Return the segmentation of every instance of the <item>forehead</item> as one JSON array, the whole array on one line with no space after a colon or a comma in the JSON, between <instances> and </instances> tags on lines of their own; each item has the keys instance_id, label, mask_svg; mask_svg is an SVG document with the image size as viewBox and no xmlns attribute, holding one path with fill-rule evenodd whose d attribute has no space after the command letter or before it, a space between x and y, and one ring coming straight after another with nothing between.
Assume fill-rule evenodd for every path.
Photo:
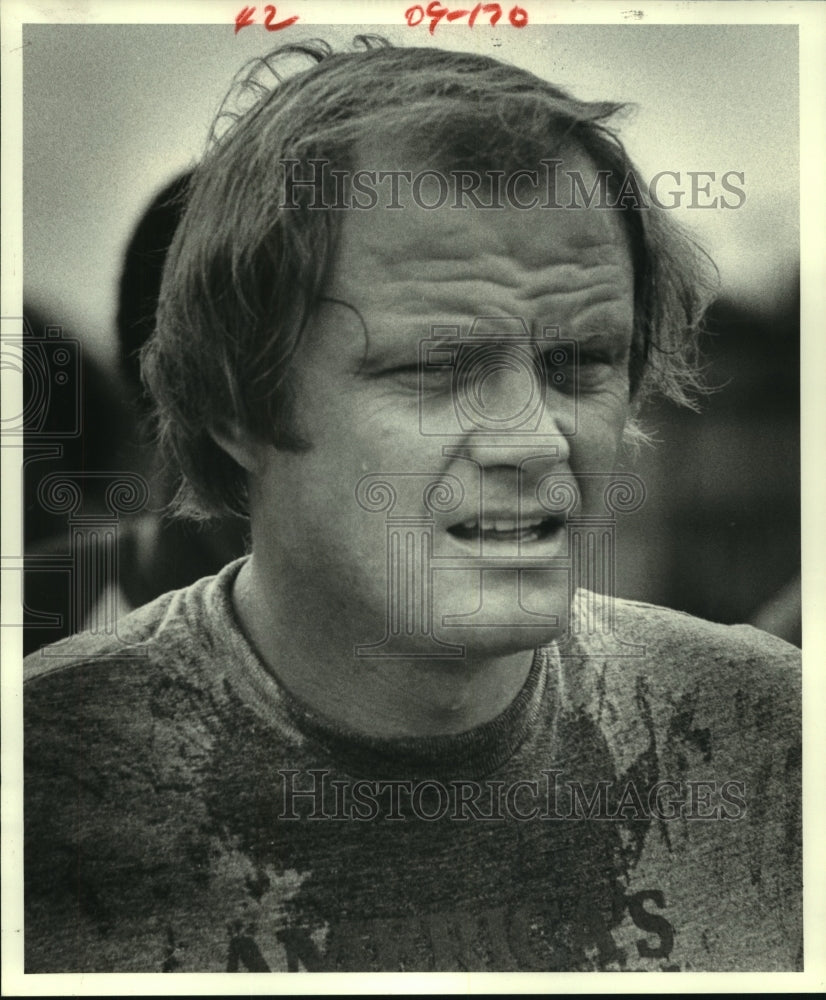
<instances>
[{"instance_id":1,"label":"forehead","mask_svg":"<svg viewBox=\"0 0 826 1000\"><path fill-rule=\"evenodd\" d=\"M402 182L399 208L386 208L387 196L372 210L346 212L340 230L328 294L358 308L369 330L371 351L393 346L401 340L428 335L432 325L456 324L465 329L478 316L516 316L533 329L543 325L559 326L562 336L577 336L609 329L630 340L633 317L633 271L627 231L618 212L595 207L567 209L534 207L525 211L511 206L500 209L452 206L453 198L437 209L428 209L416 203ZM571 154L563 169L578 169L589 188L596 177L596 170L584 155ZM362 169L378 169L365 156Z\"/></svg>"}]
</instances>

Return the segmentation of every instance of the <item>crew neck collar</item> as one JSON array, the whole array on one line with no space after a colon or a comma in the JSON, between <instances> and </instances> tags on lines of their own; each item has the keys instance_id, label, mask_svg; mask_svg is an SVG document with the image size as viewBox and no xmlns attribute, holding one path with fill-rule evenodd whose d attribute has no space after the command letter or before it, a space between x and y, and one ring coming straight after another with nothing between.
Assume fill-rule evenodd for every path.
<instances>
[{"instance_id":1,"label":"crew neck collar","mask_svg":"<svg viewBox=\"0 0 826 1000\"><path fill-rule=\"evenodd\" d=\"M301 742L313 741L336 768L355 776L383 779L398 777L406 779L450 777L456 779L475 779L493 773L512 757L533 730L542 714L553 709L548 703L549 679L558 675L558 653L554 644L536 649L526 683L508 707L490 721L458 734L412 737L373 737L350 728L315 710L289 691L270 671L243 632L232 599L233 583L247 557L229 564L210 583L205 594L213 658L222 661L232 690L267 724L283 730L286 736Z\"/></svg>"}]
</instances>

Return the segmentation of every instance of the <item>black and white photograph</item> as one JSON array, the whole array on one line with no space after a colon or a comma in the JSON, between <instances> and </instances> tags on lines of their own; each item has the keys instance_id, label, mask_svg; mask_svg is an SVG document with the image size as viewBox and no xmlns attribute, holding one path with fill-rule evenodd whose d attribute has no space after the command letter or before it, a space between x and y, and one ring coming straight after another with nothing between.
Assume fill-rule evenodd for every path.
<instances>
[{"instance_id":1,"label":"black and white photograph","mask_svg":"<svg viewBox=\"0 0 826 1000\"><path fill-rule=\"evenodd\" d=\"M3 994L605 991L804 991L823 988L824 581L823 371L826 3L354 3L95 3L3 6L3 375Z\"/></svg>"}]
</instances>

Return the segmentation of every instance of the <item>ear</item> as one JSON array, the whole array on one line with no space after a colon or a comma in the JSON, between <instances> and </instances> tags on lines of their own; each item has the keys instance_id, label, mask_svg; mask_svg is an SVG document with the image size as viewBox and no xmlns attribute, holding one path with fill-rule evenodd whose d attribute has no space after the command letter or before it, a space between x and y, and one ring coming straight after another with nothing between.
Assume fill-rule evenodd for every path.
<instances>
[{"instance_id":1,"label":"ear","mask_svg":"<svg viewBox=\"0 0 826 1000\"><path fill-rule=\"evenodd\" d=\"M254 439L236 423L231 423L218 428L210 428L209 434L222 450L250 474L257 474L262 467L263 457L263 445Z\"/></svg>"}]
</instances>

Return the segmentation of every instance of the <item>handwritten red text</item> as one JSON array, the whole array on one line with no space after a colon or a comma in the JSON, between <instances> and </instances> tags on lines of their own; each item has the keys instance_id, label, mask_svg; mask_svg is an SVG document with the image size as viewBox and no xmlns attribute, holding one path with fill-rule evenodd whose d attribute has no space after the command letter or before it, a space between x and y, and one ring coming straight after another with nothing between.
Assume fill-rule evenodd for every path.
<instances>
[{"instance_id":1,"label":"handwritten red text","mask_svg":"<svg viewBox=\"0 0 826 1000\"><path fill-rule=\"evenodd\" d=\"M404 12L408 26L415 27L419 25L427 18L429 19L429 33L434 34L436 27L442 19L452 23L466 17L468 26L472 28L480 14L488 18L490 26L494 26L501 20L503 12L499 3L478 3L471 9L450 10L435 0L424 8L420 5L413 5ZM522 28L528 24L528 12L518 6L513 6L508 14L508 21L513 27Z\"/></svg>"},{"instance_id":2,"label":"handwritten red text","mask_svg":"<svg viewBox=\"0 0 826 1000\"><path fill-rule=\"evenodd\" d=\"M264 17L262 22L267 31L279 31L292 25L299 19L297 14L275 23L277 13L275 5L269 4L263 7ZM255 21L256 6L246 6L235 17L235 35L243 28L259 23Z\"/></svg>"}]
</instances>

